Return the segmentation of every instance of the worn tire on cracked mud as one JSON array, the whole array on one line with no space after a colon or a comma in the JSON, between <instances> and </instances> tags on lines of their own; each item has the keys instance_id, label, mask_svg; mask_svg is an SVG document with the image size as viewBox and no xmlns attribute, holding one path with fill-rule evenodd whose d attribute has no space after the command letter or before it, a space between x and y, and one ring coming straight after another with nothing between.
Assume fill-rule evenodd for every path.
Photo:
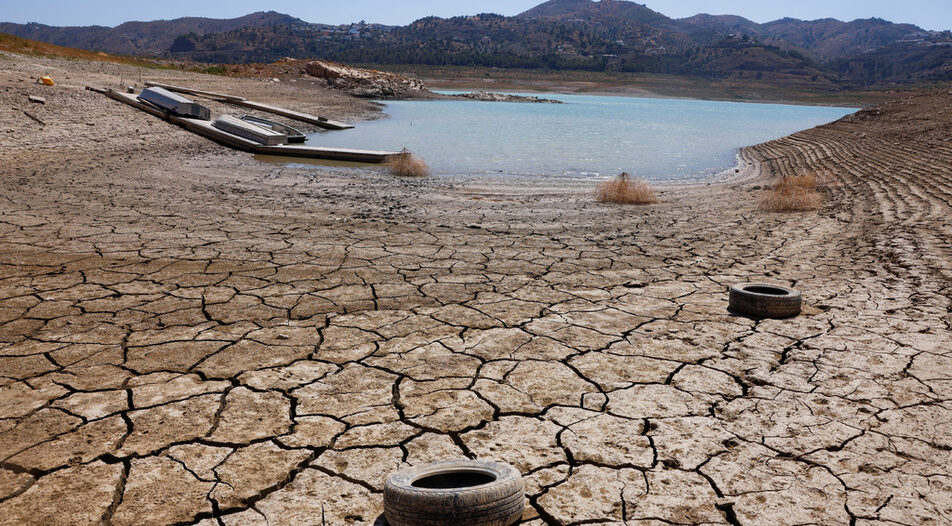
<instances>
[{"instance_id":1,"label":"worn tire on cracked mud","mask_svg":"<svg viewBox=\"0 0 952 526\"><path fill-rule=\"evenodd\" d=\"M732 286L730 290L729 303L729 311L756 318L770 318L779 319L795 317L800 314L802 305L802 297L800 292L794 289L761 283L747 283Z\"/></svg>"},{"instance_id":2,"label":"worn tire on cracked mud","mask_svg":"<svg viewBox=\"0 0 952 526\"><path fill-rule=\"evenodd\" d=\"M520 474L514 467L502 463L471 461L449 461L414 467L391 475L386 482L384 492L385 515L390 526L510 526L521 518L525 505L524 485Z\"/></svg>"}]
</instances>

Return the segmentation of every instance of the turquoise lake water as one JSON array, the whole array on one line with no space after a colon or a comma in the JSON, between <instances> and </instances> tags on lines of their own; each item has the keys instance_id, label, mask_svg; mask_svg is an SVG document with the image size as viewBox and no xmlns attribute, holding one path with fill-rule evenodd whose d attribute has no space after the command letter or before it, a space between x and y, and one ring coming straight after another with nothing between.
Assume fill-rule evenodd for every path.
<instances>
[{"instance_id":1,"label":"turquoise lake water","mask_svg":"<svg viewBox=\"0 0 952 526\"><path fill-rule=\"evenodd\" d=\"M543 104L461 101L387 101L385 111L391 118L359 123L354 130L314 133L308 142L312 145L397 151L406 148L424 159L435 175L471 175L490 174L578 176L606 177L626 172L655 181L697 180L735 167L737 150L829 122L856 111L844 108L602 96L542 94L547 98L562 100L566 104Z\"/></svg>"}]
</instances>

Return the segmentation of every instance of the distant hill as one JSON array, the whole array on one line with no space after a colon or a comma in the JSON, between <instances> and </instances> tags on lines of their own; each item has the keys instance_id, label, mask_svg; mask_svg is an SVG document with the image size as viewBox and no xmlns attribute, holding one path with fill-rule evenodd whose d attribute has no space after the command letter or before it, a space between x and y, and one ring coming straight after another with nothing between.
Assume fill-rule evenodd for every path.
<instances>
[{"instance_id":1,"label":"distant hill","mask_svg":"<svg viewBox=\"0 0 952 526\"><path fill-rule=\"evenodd\" d=\"M644 6L630 1L612 0L593 2L589 0L551 0L515 16L525 19L537 19L558 21L585 20L602 20L613 19L617 21L621 20L649 25L654 24L663 24L671 20L667 17Z\"/></svg>"},{"instance_id":2,"label":"distant hill","mask_svg":"<svg viewBox=\"0 0 952 526\"><path fill-rule=\"evenodd\" d=\"M952 32L929 32L915 26L873 19L846 22L830 19L808 21L786 18L761 25L739 16L702 14L675 20L639 4L623 0L550 0L511 18L492 14L448 18L428 17L399 28L373 24L324 25L310 23L272 11L229 20L193 18L151 22L130 22L116 27L58 28L33 24L0 24L1 32L78 48L208 62L269 62L283 57L320 58L359 63L449 65L664 73L723 78L767 77L807 79L820 89L835 89L924 80L952 80L952 60L949 56Z\"/></svg>"},{"instance_id":3,"label":"distant hill","mask_svg":"<svg viewBox=\"0 0 952 526\"><path fill-rule=\"evenodd\" d=\"M127 22L113 28L100 26L78 27L56 27L33 23L25 24L0 23L0 33L4 33L63 46L119 54L157 55L167 53L172 43L179 35L190 34L202 35L229 31L244 27L260 27L284 25L309 24L291 16L270 11L255 13L232 19L216 19L192 17L148 22Z\"/></svg>"},{"instance_id":4,"label":"distant hill","mask_svg":"<svg viewBox=\"0 0 952 526\"><path fill-rule=\"evenodd\" d=\"M135 65L142 67L156 67L154 61L140 60L134 57L115 55L75 48L66 47L39 41L31 40L7 34L0 33L0 52L5 52L31 55L52 56L93 61L121 63Z\"/></svg>"},{"instance_id":5,"label":"distant hill","mask_svg":"<svg viewBox=\"0 0 952 526\"><path fill-rule=\"evenodd\" d=\"M822 59L826 60L873 51L877 48L905 39L925 38L930 33L911 24L897 24L880 19L861 19L850 22L843 22L833 19L806 21L788 18L760 25L764 37L769 41L784 45L803 49Z\"/></svg>"},{"instance_id":6,"label":"distant hill","mask_svg":"<svg viewBox=\"0 0 952 526\"><path fill-rule=\"evenodd\" d=\"M677 27L693 39L699 42L704 42L719 39L731 34L745 34L751 36L763 37L763 31L760 25L745 18L733 15L721 15L699 14L692 17L677 20Z\"/></svg>"}]
</instances>

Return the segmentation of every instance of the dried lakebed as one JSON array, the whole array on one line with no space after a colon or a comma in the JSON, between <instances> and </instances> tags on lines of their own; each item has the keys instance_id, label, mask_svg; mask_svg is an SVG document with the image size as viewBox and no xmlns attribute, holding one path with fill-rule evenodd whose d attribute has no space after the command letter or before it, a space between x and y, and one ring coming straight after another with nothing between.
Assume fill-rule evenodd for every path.
<instances>
[{"instance_id":1,"label":"dried lakebed","mask_svg":"<svg viewBox=\"0 0 952 526\"><path fill-rule=\"evenodd\" d=\"M916 97L743 152L748 170L778 174L818 168L829 181L826 206L818 213L779 215L757 211L755 182L668 190L657 206L634 208L594 204L589 187L574 182L452 179L396 180L378 173L266 166L66 83L43 107L48 126L6 137L14 147L0 150L0 511L0 524L162 524L227 525L372 524L382 512L382 488L388 472L434 460L473 457L507 461L524 473L530 500L522 524L843 524L944 524L952 519L952 366L950 325L950 94ZM727 314L727 288L751 278L795 286L805 294L805 313L794 320L755 321ZM16 112L23 72L0 70L0 124L25 126ZM197 77L206 89L240 92L256 82ZM86 82L108 78L92 67L74 74Z\"/></svg>"}]
</instances>

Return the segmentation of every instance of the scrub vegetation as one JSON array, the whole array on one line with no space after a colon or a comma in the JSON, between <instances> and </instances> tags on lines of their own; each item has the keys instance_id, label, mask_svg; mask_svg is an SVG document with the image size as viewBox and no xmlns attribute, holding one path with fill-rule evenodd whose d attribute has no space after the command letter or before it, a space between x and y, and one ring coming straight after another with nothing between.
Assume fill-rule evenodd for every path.
<instances>
[{"instance_id":1,"label":"scrub vegetation","mask_svg":"<svg viewBox=\"0 0 952 526\"><path fill-rule=\"evenodd\" d=\"M787 212L817 210L822 203L822 198L818 191L818 179L815 173L784 177L762 195L760 205L763 210L771 212Z\"/></svg>"},{"instance_id":2,"label":"scrub vegetation","mask_svg":"<svg viewBox=\"0 0 952 526\"><path fill-rule=\"evenodd\" d=\"M650 204L658 202L654 191L646 181L640 178L633 178L627 173L623 173L612 180L599 184L596 190L596 198L597 202L624 204Z\"/></svg>"}]
</instances>

